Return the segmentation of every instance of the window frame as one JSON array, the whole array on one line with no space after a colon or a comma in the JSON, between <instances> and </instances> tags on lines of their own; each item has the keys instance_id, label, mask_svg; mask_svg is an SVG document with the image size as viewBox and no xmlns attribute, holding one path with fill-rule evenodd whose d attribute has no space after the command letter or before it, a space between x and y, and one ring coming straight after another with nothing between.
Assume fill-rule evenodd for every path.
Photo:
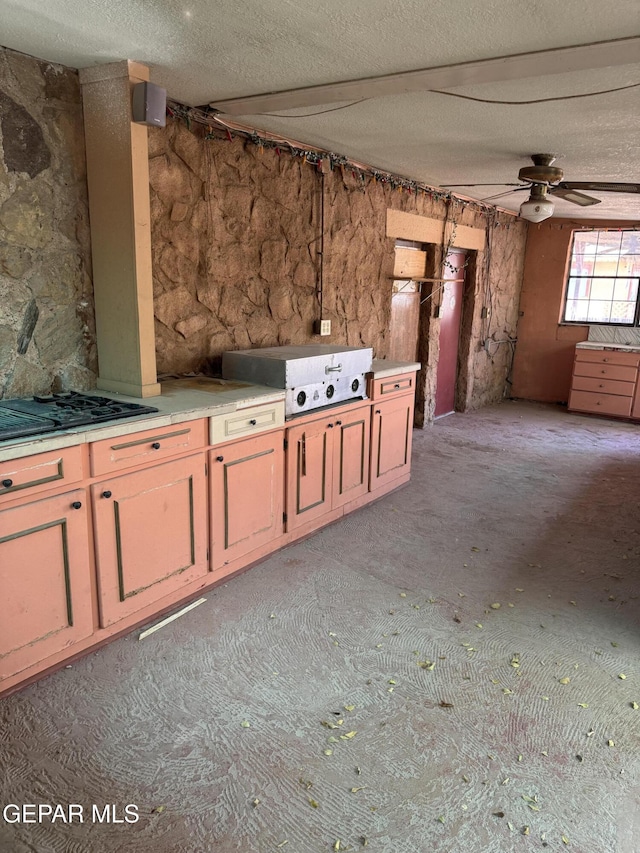
<instances>
[{"instance_id":1,"label":"window frame","mask_svg":"<svg viewBox=\"0 0 640 853\"><path fill-rule=\"evenodd\" d=\"M638 228L622 228L618 229L606 228L583 228L573 230L567 260L566 272L564 284L564 293L560 323L562 325L585 326L598 325L625 328L640 328L640 275L631 277L636 279L638 283L634 316L632 322L613 322L609 320L575 320L565 319L569 300L569 285L570 279L579 277L571 275L571 269L573 264L576 235L586 233L605 233L614 231L623 234L630 232L637 232ZM600 276L592 275L583 277L591 279L598 278L617 279L618 275ZM629 279L629 276L619 276L620 279Z\"/></svg>"}]
</instances>

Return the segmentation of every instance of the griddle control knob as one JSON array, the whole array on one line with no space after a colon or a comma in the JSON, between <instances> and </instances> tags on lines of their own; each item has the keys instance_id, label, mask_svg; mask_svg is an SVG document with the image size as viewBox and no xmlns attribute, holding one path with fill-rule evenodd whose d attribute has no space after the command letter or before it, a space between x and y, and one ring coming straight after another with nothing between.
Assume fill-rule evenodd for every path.
<instances>
[{"instance_id":1,"label":"griddle control knob","mask_svg":"<svg viewBox=\"0 0 640 853\"><path fill-rule=\"evenodd\" d=\"M326 389L326 396L329 400L330 399L334 396L335 389L333 385L329 384Z\"/></svg>"},{"instance_id":2,"label":"griddle control knob","mask_svg":"<svg viewBox=\"0 0 640 853\"><path fill-rule=\"evenodd\" d=\"M354 393L359 389L360 383L358 379L357 378L352 381L351 385L351 389Z\"/></svg>"},{"instance_id":3,"label":"griddle control knob","mask_svg":"<svg viewBox=\"0 0 640 853\"><path fill-rule=\"evenodd\" d=\"M299 406L303 406L305 404L307 397L306 393L304 391L300 391L297 395L296 399Z\"/></svg>"}]
</instances>

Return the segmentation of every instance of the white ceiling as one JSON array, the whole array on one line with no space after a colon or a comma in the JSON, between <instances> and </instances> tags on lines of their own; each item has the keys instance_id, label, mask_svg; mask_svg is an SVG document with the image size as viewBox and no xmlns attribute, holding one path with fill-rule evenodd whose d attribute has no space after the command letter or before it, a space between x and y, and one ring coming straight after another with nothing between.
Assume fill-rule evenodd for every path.
<instances>
[{"instance_id":1,"label":"white ceiling","mask_svg":"<svg viewBox=\"0 0 640 853\"><path fill-rule=\"evenodd\" d=\"M636 0L425 0L255 0L250 4L231 0L16 0L0 0L1 42L10 48L73 68L132 58L152 66L152 81L167 88L170 97L192 106L231 98L640 35L640 7ZM288 118L245 115L239 120L432 185L497 182L496 187L460 188L459 193L479 199L501 191L500 182L512 182L532 152L554 152L567 180L640 181L640 88L595 97L524 106L482 104L428 92L378 97L338 111L306 118L290 117L340 106L332 103L288 111ZM457 88L451 91L476 97L503 100L526 100L578 94L640 83L640 54L634 64ZM640 196L594 193L603 203L586 209L555 198L556 214L578 218L619 218L640 220ZM497 200L501 206L516 209L527 194L520 192Z\"/></svg>"}]
</instances>

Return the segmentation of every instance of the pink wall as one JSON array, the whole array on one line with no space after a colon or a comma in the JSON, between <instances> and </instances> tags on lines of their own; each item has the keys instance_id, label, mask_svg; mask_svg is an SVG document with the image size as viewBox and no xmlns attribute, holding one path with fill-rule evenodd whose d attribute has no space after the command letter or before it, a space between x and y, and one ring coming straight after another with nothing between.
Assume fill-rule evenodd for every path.
<instances>
[{"instance_id":1,"label":"pink wall","mask_svg":"<svg viewBox=\"0 0 640 853\"><path fill-rule=\"evenodd\" d=\"M567 402L570 389L575 343L587 339L589 326L560 325L564 294L566 270L573 231L582 228L637 227L638 223L629 221L553 219L529 226L525 256L524 274L520 302L520 315L517 334L518 340L515 355L512 392L514 397L545 402Z\"/></svg>"}]
</instances>

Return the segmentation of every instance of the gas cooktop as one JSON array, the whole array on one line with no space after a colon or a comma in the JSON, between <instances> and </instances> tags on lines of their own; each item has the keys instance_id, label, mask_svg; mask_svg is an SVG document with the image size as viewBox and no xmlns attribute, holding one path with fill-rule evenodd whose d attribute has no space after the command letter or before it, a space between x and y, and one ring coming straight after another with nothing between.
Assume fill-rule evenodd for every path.
<instances>
[{"instance_id":1,"label":"gas cooktop","mask_svg":"<svg viewBox=\"0 0 640 853\"><path fill-rule=\"evenodd\" d=\"M0 401L0 441L8 439L67 429L73 427L106 422L159 411L149 406L68 391L54 394Z\"/></svg>"}]
</instances>

